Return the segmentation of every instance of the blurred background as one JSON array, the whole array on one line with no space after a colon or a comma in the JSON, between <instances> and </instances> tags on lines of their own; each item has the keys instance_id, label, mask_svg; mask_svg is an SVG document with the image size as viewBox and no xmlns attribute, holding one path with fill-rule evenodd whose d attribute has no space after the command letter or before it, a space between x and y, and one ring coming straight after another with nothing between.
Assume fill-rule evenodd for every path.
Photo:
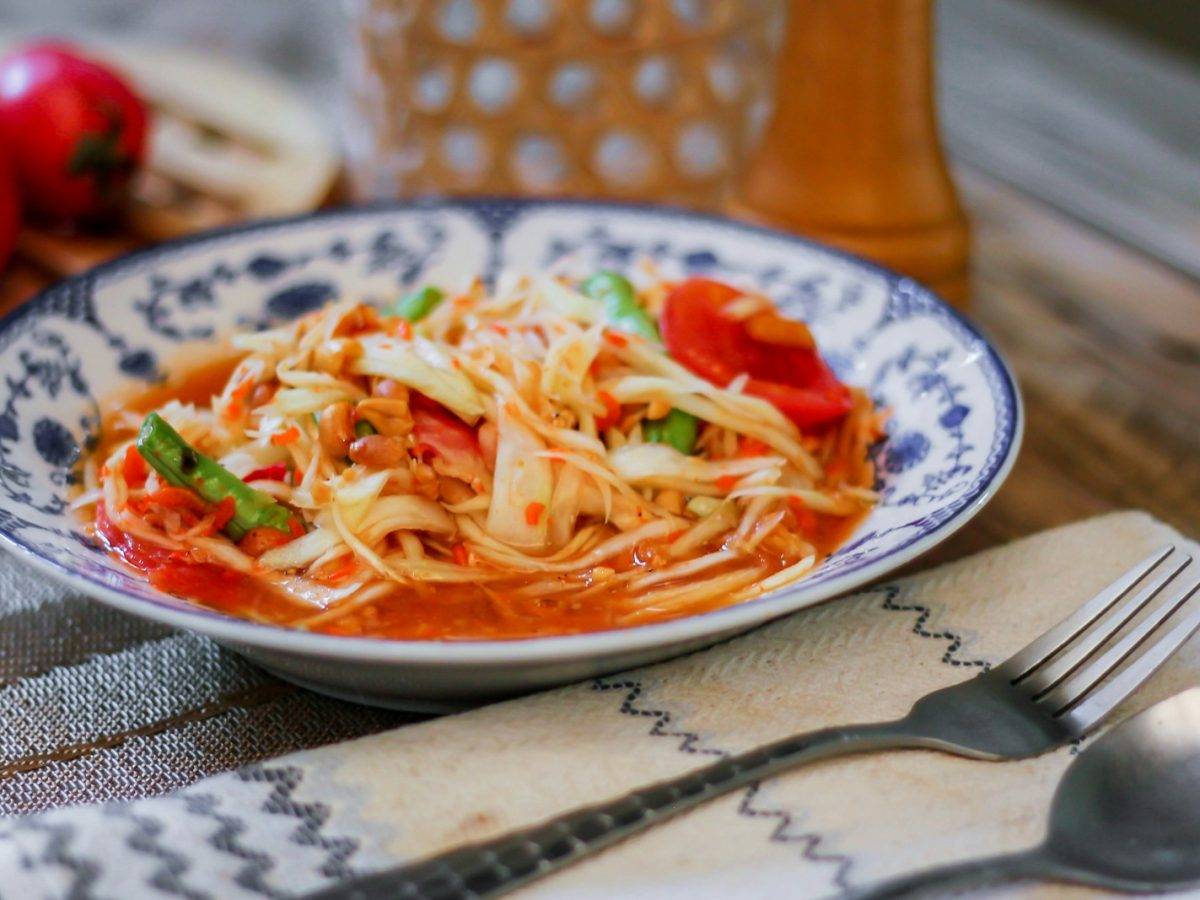
<instances>
[{"instance_id":1,"label":"blurred background","mask_svg":"<svg viewBox=\"0 0 1200 900\"><path fill-rule=\"evenodd\" d=\"M874 198L874 208L846 214L847 190L839 184L834 198L785 192L780 209L768 208L783 181L777 162L751 157L771 106L772 53L780 51L781 26L767 15L772 6L789 6L794 20L821 16L820 10L847 12L856 4L802 0L716 4L702 0L661 0L680 23L744 7L768 24L723 32L728 58L697 61L669 50L678 34L630 31L633 43L659 40L669 49L635 74L636 94L602 115L633 117L628 126L580 149L564 111L571 102L594 116L597 97L609 96L608 84L585 64L556 70L544 118L518 135L503 131L502 104L531 108L513 81L541 64L523 49L556 5L548 0L509 0L495 19L482 22L474 0L419 4L389 0L205 0L0 0L0 30L13 34L46 34L141 44L159 53L144 69L162 69L163 48L180 47L222 69L228 61L276 76L315 115L333 147L349 152L349 169L339 181L339 199L456 191L594 193L736 208L734 177L751 166L740 213L821 236L920 276L956 299L966 298L966 283L952 269L966 265L966 232L949 186ZM970 166L1021 188L1194 277L1200 277L1200 254L1195 253L1200 190L1200 5L1188 0L946 0L936 5L936 107L952 164ZM728 107L697 110L704 124L681 135L663 167L652 167L639 141L677 106L646 99L696 75L704 64L718 104L722 90L733 91ZM462 87L475 101L474 123L438 67L443 64L402 11L421 5L438 8L433 27L449 48L447 60L464 46L478 64ZM566 8L586 10L597 46L565 45L551 34L548 51L586 61L598 46L606 54L622 35L599 24L607 15L617 28L630 0L583 0ZM867 226L898 229L936 221L946 230L935 247L901 248L856 237ZM884 59L903 22L890 32L866 35L857 61L880 59L880 82L920 60ZM792 143L812 133L811 118L840 114L809 97L791 116L804 125L785 134ZM303 130L303 125L271 121L269 93L248 102L241 119L260 117L259 127ZM818 183L815 150L789 161L803 182ZM235 78L210 85L227 106L236 106L243 86ZM903 0L885 5L910 18L929 13L926 1ZM272 213L296 211L265 196L251 212ZM219 224L229 211L212 209L195 214L197 224ZM498 151L513 161L478 175ZM493 41L496 22L512 33L512 42ZM907 219L888 222L888 209L907 209ZM207 92L210 71L192 87ZM845 97L842 106L861 105L861 97ZM787 71L789 43L778 62ZM583 165L565 170L575 155Z\"/></svg>"}]
</instances>

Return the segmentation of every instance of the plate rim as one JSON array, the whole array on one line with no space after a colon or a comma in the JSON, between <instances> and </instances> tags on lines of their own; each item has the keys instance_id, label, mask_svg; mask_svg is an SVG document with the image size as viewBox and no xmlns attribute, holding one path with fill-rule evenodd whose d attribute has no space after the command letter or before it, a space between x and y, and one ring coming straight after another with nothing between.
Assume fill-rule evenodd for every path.
<instances>
[{"instance_id":1,"label":"plate rim","mask_svg":"<svg viewBox=\"0 0 1200 900\"><path fill-rule=\"evenodd\" d=\"M564 661L606 653L630 653L738 633L853 591L905 565L952 536L978 514L1008 479L1019 455L1025 431L1024 403L1014 371L997 348L978 326L925 285L877 263L813 239L763 225L666 204L568 197L540 198L483 196L381 201L250 221L200 232L133 251L54 284L0 317L0 339L61 292L189 247L212 244L244 234L267 233L300 224L379 214L457 209L585 207L621 213L642 213L723 227L774 238L819 253L883 278L891 289L908 284L980 343L1001 378L1004 398L1012 411L1001 455L991 475L969 495L962 506L928 532L826 582L807 589L803 580L777 593L714 610L658 623L588 633L495 640L437 640L419 641L321 634L239 619L202 608L171 607L128 594L51 560L5 528L0 528L0 544L39 571L93 599L132 615L199 633L231 645L361 663L409 663L448 668L481 665L505 667Z\"/></svg>"}]
</instances>

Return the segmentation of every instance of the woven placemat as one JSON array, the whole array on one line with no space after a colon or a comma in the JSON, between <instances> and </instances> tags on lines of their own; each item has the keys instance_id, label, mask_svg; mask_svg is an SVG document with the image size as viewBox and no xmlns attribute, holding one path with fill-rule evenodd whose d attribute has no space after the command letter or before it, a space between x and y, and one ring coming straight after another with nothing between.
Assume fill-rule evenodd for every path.
<instances>
[{"instance_id":1,"label":"woven placemat","mask_svg":"<svg viewBox=\"0 0 1200 900\"><path fill-rule=\"evenodd\" d=\"M207 639L140 620L70 593L6 553L0 553L0 816L28 813L62 805L141 798L176 789L212 774L266 758L403 725L422 717L372 709L325 698L279 681Z\"/></svg>"}]
</instances>

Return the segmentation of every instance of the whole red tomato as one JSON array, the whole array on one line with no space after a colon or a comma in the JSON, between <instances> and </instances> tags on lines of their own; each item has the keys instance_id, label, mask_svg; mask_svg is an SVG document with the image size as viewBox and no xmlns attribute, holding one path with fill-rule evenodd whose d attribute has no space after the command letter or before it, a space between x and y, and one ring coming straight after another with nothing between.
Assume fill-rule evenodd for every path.
<instances>
[{"instance_id":1,"label":"whole red tomato","mask_svg":"<svg viewBox=\"0 0 1200 900\"><path fill-rule=\"evenodd\" d=\"M20 208L17 185L3 148L0 148L0 271L3 270L13 250L20 224Z\"/></svg>"},{"instance_id":2,"label":"whole red tomato","mask_svg":"<svg viewBox=\"0 0 1200 900\"><path fill-rule=\"evenodd\" d=\"M124 197L131 175L144 159L148 119L146 106L124 80L100 64L82 57L68 45L54 43L26 46L0 60L0 138L8 153L28 211L56 223L95 220L113 209Z\"/></svg>"}]
</instances>

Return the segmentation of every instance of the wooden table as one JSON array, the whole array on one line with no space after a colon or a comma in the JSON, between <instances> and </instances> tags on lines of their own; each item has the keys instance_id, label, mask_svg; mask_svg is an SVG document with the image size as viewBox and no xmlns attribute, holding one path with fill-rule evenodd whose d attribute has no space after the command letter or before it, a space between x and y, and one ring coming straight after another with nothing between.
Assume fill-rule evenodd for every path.
<instances>
[{"instance_id":1,"label":"wooden table","mask_svg":"<svg viewBox=\"0 0 1200 900\"><path fill-rule=\"evenodd\" d=\"M1004 488L976 519L922 562L946 560L1051 526L1115 509L1142 508L1193 536L1200 535L1200 284L991 178L969 169L958 172L975 231L975 283L972 316L999 345L1016 371L1026 406L1027 426L1022 453Z\"/></svg>"},{"instance_id":2,"label":"wooden table","mask_svg":"<svg viewBox=\"0 0 1200 900\"><path fill-rule=\"evenodd\" d=\"M975 229L974 317L995 340L1017 371L1028 414L1024 450L1005 487L978 518L928 559L945 560L1040 529L1113 509L1142 508L1193 537L1200 536L1200 152L1200 72L1081 15L1015 0L956 0L940 4L940 80L942 124Z\"/></svg>"}]
</instances>

